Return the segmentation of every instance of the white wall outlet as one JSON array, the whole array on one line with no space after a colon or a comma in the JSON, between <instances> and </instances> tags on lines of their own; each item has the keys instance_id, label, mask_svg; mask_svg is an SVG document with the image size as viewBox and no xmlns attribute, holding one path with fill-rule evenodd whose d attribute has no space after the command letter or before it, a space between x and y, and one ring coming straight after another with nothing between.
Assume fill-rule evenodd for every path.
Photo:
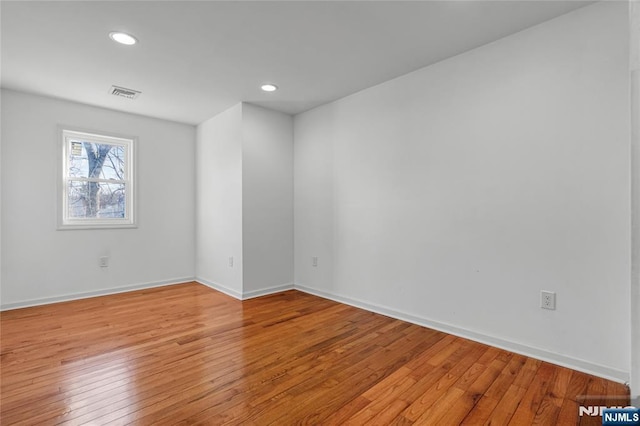
<instances>
[{"instance_id":1,"label":"white wall outlet","mask_svg":"<svg viewBox=\"0 0 640 426\"><path fill-rule=\"evenodd\" d=\"M556 294L555 292L545 291L541 291L540 307L544 309L555 310L556 308Z\"/></svg>"},{"instance_id":2,"label":"white wall outlet","mask_svg":"<svg viewBox=\"0 0 640 426\"><path fill-rule=\"evenodd\" d=\"M312 265L313 267L317 267L318 265L318 257L312 257Z\"/></svg>"},{"instance_id":3,"label":"white wall outlet","mask_svg":"<svg viewBox=\"0 0 640 426\"><path fill-rule=\"evenodd\" d=\"M234 259L233 257L229 257L228 261L229 265L229 267L233 267L234 263Z\"/></svg>"},{"instance_id":4,"label":"white wall outlet","mask_svg":"<svg viewBox=\"0 0 640 426\"><path fill-rule=\"evenodd\" d=\"M108 267L109 265L109 257L107 256L103 256L99 258L99 266L103 268Z\"/></svg>"}]
</instances>

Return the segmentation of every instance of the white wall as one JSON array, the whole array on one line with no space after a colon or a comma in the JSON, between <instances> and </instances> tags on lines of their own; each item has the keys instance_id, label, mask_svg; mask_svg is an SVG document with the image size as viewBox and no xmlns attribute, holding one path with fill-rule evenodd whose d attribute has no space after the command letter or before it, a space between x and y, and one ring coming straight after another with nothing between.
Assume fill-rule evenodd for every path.
<instances>
[{"instance_id":1,"label":"white wall","mask_svg":"<svg viewBox=\"0 0 640 426\"><path fill-rule=\"evenodd\" d=\"M293 121L290 115L243 103L242 108L242 186L243 202L242 209L243 231L243 289L244 297L263 292L268 289L293 286Z\"/></svg>"},{"instance_id":2,"label":"white wall","mask_svg":"<svg viewBox=\"0 0 640 426\"><path fill-rule=\"evenodd\" d=\"M196 276L199 281L241 299L293 287L293 137L291 116L245 103L239 104L199 125L197 135L197 245ZM233 267L229 263L229 256L234 258Z\"/></svg>"},{"instance_id":3,"label":"white wall","mask_svg":"<svg viewBox=\"0 0 640 426\"><path fill-rule=\"evenodd\" d=\"M612 2L590 6L493 43L300 115L294 118L295 283L300 288L533 355L620 380L628 380L630 366L629 251L629 100L627 4ZM539 309L541 289L557 292L557 311ZM311 267L311 256L319 257L318 267Z\"/></svg>"},{"instance_id":4,"label":"white wall","mask_svg":"<svg viewBox=\"0 0 640 426\"><path fill-rule=\"evenodd\" d=\"M241 298L243 277L242 220L242 104L238 104L230 109L202 123L197 127L196 172L197 189L196 224L197 233L196 240L196 276L200 282L211 285L236 297ZM233 267L229 263L229 257L233 257Z\"/></svg>"},{"instance_id":5,"label":"white wall","mask_svg":"<svg viewBox=\"0 0 640 426\"><path fill-rule=\"evenodd\" d=\"M1 290L3 307L19 306L91 294L97 294L129 288L177 282L192 279L194 275L194 151L195 127L7 90L2 90L1 132L2 140L2 286ZM57 167L60 158L58 124L100 131L138 136L137 156L138 224L137 229L56 231L57 205ZM98 267L98 258L105 255L111 257L108 269Z\"/></svg>"},{"instance_id":6,"label":"white wall","mask_svg":"<svg viewBox=\"0 0 640 426\"><path fill-rule=\"evenodd\" d=\"M635 400L635 407L640 406L640 2L630 2L630 21L631 29L630 33L631 61L630 65L632 85L631 96L632 103L631 122L632 128L631 151L632 191L631 195L632 203L632 260L631 283L631 344L631 393Z\"/></svg>"}]
</instances>

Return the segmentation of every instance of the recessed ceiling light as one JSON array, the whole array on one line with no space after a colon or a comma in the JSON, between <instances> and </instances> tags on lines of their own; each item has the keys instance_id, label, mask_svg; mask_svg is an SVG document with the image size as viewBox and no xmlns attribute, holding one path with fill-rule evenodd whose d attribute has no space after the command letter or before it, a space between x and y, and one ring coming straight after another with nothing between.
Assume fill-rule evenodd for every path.
<instances>
[{"instance_id":1,"label":"recessed ceiling light","mask_svg":"<svg viewBox=\"0 0 640 426\"><path fill-rule=\"evenodd\" d=\"M277 90L278 88L276 85L272 84L263 84L261 87L262 90L266 92L272 92Z\"/></svg>"},{"instance_id":2,"label":"recessed ceiling light","mask_svg":"<svg viewBox=\"0 0 640 426\"><path fill-rule=\"evenodd\" d=\"M112 40L121 44L128 45L133 45L137 43L137 39L131 35L121 32L112 32L108 35Z\"/></svg>"}]
</instances>

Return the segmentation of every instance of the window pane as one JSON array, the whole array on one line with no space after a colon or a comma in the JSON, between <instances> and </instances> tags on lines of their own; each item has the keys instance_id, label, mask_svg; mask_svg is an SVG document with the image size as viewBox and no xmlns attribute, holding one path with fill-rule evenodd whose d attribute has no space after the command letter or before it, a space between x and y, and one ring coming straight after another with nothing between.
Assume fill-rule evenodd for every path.
<instances>
[{"instance_id":1,"label":"window pane","mask_svg":"<svg viewBox=\"0 0 640 426\"><path fill-rule=\"evenodd\" d=\"M75 181L70 181L68 191L68 217L73 219L88 218L125 218L125 184L121 183L106 183Z\"/></svg>"},{"instance_id":2,"label":"window pane","mask_svg":"<svg viewBox=\"0 0 640 426\"><path fill-rule=\"evenodd\" d=\"M124 146L118 145L91 143L77 139L69 139L69 177L97 178L102 179L125 180L124 172L125 156L126 151Z\"/></svg>"},{"instance_id":3,"label":"window pane","mask_svg":"<svg viewBox=\"0 0 640 426\"><path fill-rule=\"evenodd\" d=\"M102 168L101 179L125 180L124 168L125 162L125 147L118 145L112 145Z\"/></svg>"}]
</instances>

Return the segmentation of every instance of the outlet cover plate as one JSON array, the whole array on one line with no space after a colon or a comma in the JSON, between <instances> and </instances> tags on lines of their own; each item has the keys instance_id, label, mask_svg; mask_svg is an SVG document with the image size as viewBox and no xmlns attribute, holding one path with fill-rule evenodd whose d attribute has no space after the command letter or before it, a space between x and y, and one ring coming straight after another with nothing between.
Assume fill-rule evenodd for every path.
<instances>
[{"instance_id":1,"label":"outlet cover plate","mask_svg":"<svg viewBox=\"0 0 640 426\"><path fill-rule=\"evenodd\" d=\"M557 309L556 308L556 294L555 292L547 291L543 291L545 290L541 291L540 300L540 307L544 309L553 310Z\"/></svg>"}]
</instances>

